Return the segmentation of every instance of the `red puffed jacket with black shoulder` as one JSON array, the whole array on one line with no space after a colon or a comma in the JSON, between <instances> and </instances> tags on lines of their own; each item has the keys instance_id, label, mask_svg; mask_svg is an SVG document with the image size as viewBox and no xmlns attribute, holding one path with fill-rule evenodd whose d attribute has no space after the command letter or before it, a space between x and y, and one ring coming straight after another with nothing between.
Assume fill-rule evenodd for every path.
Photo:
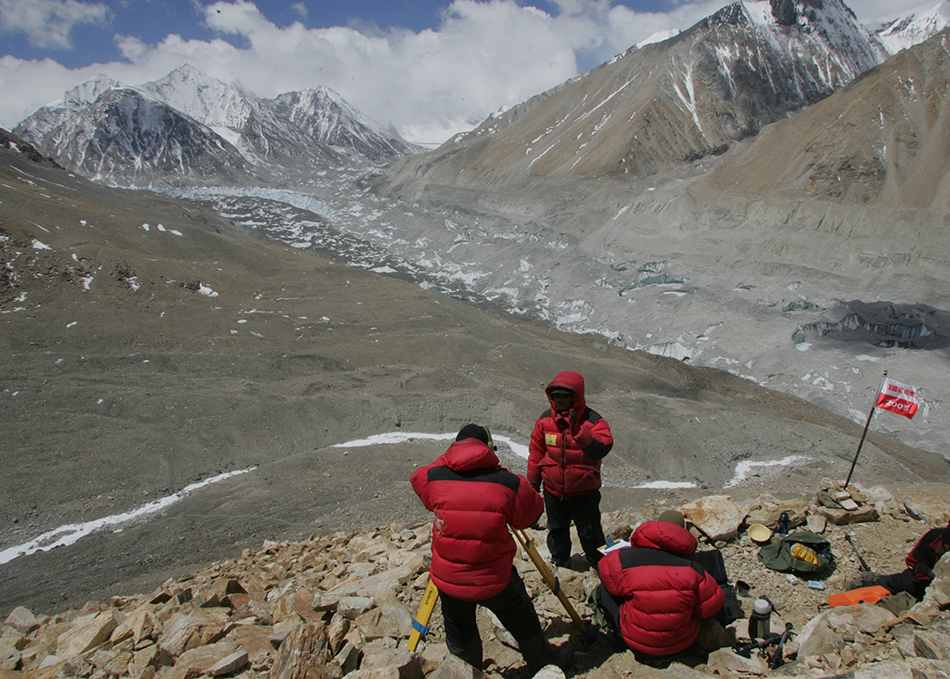
<instances>
[{"instance_id":1,"label":"red puffed jacket with black shoulder","mask_svg":"<svg viewBox=\"0 0 950 679\"><path fill-rule=\"evenodd\" d=\"M593 492L601 488L601 461L612 449L613 439L607 420L586 405L584 379L578 372L564 371L559 373L545 389L551 407L536 420L530 437L527 478L533 487L540 489L542 480L546 490L558 497L573 497ZM563 413L557 412L551 393L553 389L567 389L573 392L573 402L570 411Z\"/></svg>"},{"instance_id":2,"label":"red puffed jacket with black shoulder","mask_svg":"<svg viewBox=\"0 0 950 679\"><path fill-rule=\"evenodd\" d=\"M685 650L698 638L700 620L714 616L725 603L725 595L712 575L691 559L697 547L697 540L688 530L676 524L663 521L650 521L639 526L631 536L631 547L610 551L597 565L604 588L616 599L620 600L620 629L625 642L630 648L651 656L665 656Z\"/></svg>"},{"instance_id":3,"label":"red puffed jacket with black shoulder","mask_svg":"<svg viewBox=\"0 0 950 679\"><path fill-rule=\"evenodd\" d=\"M452 597L467 601L479 601L499 594L509 583L516 546L507 526L524 530L537 521L543 511L543 499L525 478L502 468L494 451L476 437L454 442L446 452L430 465L418 469L411 475L411 484L426 508L434 513L430 577L439 589Z\"/></svg>"}]
</instances>

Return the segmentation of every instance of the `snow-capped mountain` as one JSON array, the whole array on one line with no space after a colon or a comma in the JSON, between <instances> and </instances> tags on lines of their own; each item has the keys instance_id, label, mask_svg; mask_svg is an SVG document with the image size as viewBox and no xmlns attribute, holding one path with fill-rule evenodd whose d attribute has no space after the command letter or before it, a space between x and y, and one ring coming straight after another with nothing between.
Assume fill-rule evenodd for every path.
<instances>
[{"instance_id":1,"label":"snow-capped mountain","mask_svg":"<svg viewBox=\"0 0 950 679\"><path fill-rule=\"evenodd\" d=\"M226 140L198 122L165 104L146 97L134 89L117 86L104 87L102 82L85 84L80 91L74 90L67 94L63 104L41 109L17 126L17 134L57 160L62 166L83 176L109 185L126 187L189 186L196 183L216 185L242 185L252 180L253 166ZM82 100L84 94L95 95L92 101Z\"/></svg>"},{"instance_id":2,"label":"snow-capped mountain","mask_svg":"<svg viewBox=\"0 0 950 679\"><path fill-rule=\"evenodd\" d=\"M284 94L274 99L261 99L238 85L227 85L185 64L160 80L131 87L101 76L66 92L63 101L42 108L19 124L15 132L72 170L99 181L120 186L150 187L196 185L284 184L298 182L316 170L340 166L350 161L383 162L419 150L351 108L340 96L326 88Z\"/></svg>"},{"instance_id":3,"label":"snow-capped mountain","mask_svg":"<svg viewBox=\"0 0 950 679\"><path fill-rule=\"evenodd\" d=\"M794 114L850 83L856 76L887 59L886 50L840 0L761 0L731 4L685 31L665 41L631 49L606 64L487 121L472 132L454 138L435 151L399 162L406 174L388 173L397 185L406 180L416 187L430 179L438 185L479 182L479 176L596 177L615 175L649 176L668 168L725 152L734 142L756 134L764 125Z\"/></svg>"},{"instance_id":4,"label":"snow-capped mountain","mask_svg":"<svg viewBox=\"0 0 950 679\"><path fill-rule=\"evenodd\" d=\"M882 23L873 27L874 33L891 55L927 40L950 25L950 0L937 0L905 12L894 20Z\"/></svg>"}]
</instances>

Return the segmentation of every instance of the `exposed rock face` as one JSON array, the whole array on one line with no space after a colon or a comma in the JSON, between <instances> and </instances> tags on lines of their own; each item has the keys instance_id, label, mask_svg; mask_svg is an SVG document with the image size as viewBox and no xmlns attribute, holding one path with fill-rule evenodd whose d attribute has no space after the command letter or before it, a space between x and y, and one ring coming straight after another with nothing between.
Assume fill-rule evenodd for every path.
<instances>
[{"instance_id":1,"label":"exposed rock face","mask_svg":"<svg viewBox=\"0 0 950 679\"><path fill-rule=\"evenodd\" d=\"M164 104L146 98L132 89L108 89L84 107L82 114L72 110L71 114L42 109L19 125L16 132L68 169L96 181L124 186L192 185L197 182L234 183L248 182L252 168L234 147L208 129Z\"/></svg>"},{"instance_id":2,"label":"exposed rock face","mask_svg":"<svg viewBox=\"0 0 950 679\"><path fill-rule=\"evenodd\" d=\"M762 126L803 109L850 82L855 76L884 60L886 53L838 0L819 3L788 0L784 2L732 4L668 41L630 50L617 59L486 122L472 132L449 141L437 151L404 161L389 177L402 195L419 196L420 182L490 185L498 175L561 177L648 176L670 166L724 153L733 142L758 133Z\"/></svg>"},{"instance_id":3,"label":"exposed rock face","mask_svg":"<svg viewBox=\"0 0 950 679\"><path fill-rule=\"evenodd\" d=\"M910 50L906 50L866 74L839 96L831 97L788 120L770 126L744 151L708 177L709 186L724 193L739 185L742 193L801 198L809 197L854 205L873 205L945 211L950 205L945 184L950 166L946 150L950 131L944 121L950 80L949 34L947 30Z\"/></svg>"}]
</instances>

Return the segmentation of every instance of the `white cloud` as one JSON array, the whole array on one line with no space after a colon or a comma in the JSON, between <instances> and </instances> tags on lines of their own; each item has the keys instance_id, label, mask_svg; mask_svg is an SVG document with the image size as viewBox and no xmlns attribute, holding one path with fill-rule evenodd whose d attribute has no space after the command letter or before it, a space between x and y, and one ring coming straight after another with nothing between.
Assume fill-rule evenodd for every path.
<instances>
[{"instance_id":1,"label":"white cloud","mask_svg":"<svg viewBox=\"0 0 950 679\"><path fill-rule=\"evenodd\" d=\"M111 12L105 4L91 4L78 2L74 0L0 0L0 31L7 34L22 33L32 46L43 48L70 49L71 45L69 34L76 25L93 23L105 23Z\"/></svg>"},{"instance_id":2,"label":"white cloud","mask_svg":"<svg viewBox=\"0 0 950 679\"><path fill-rule=\"evenodd\" d=\"M326 85L339 92L349 103L382 124L394 124L408 140L439 141L484 119L492 112L515 105L613 57L658 32L676 28L685 29L729 3L725 0L682 1L667 13L636 11L614 0L553 0L558 11L549 13L535 7L522 7L514 0L456 0L443 11L438 29L420 31L366 27L307 28L301 21L282 28L265 17L251 1L216 2L204 8L204 22L221 37L205 40L186 40L177 35L166 36L160 43L148 44L128 35L114 37L124 60L69 70L53 60L27 61L7 56L0 59L0 127L12 127L35 108L60 98L66 90L101 73L132 85L160 78L185 62L226 83L237 81L262 97L272 97L284 92ZM45 36L67 42L69 31L78 21L105 20L105 6L46 0L0 0L5 26L8 7L35 7L32 19L18 18L20 27L35 26L34 36L42 36L44 10L49 18ZM849 3L863 22L885 2L895 16L920 0L853 0Z\"/></svg>"}]
</instances>

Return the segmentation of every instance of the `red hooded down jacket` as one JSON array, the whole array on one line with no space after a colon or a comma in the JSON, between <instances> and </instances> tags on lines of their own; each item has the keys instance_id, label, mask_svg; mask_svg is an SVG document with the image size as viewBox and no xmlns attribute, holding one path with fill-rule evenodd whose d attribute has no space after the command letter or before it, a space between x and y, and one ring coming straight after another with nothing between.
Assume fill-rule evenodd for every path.
<instances>
[{"instance_id":1,"label":"red hooded down jacket","mask_svg":"<svg viewBox=\"0 0 950 679\"><path fill-rule=\"evenodd\" d=\"M933 579L933 568L942 556L941 543L950 544L950 524L946 527L932 529L925 533L905 559L907 566L918 580L928 585Z\"/></svg>"},{"instance_id":2,"label":"red hooded down jacket","mask_svg":"<svg viewBox=\"0 0 950 679\"><path fill-rule=\"evenodd\" d=\"M620 625L623 639L630 648L651 656L662 656L677 653L689 647L698 637L700 620L714 616L725 603L725 595L712 575L691 559L698 542L689 531L679 525L663 521L650 521L639 526L631 536L631 547L609 552L598 564L601 580L607 591L620 600Z\"/></svg>"},{"instance_id":3,"label":"red hooded down jacket","mask_svg":"<svg viewBox=\"0 0 950 679\"><path fill-rule=\"evenodd\" d=\"M536 421L530 438L527 477L532 486L539 488L543 480L545 489L559 497L571 497L592 492L601 488L601 461L612 448L613 438L607 421L586 405L583 377L577 372L563 371L544 389L551 406ZM551 391L558 388L569 389L574 395L571 411L565 413L557 413Z\"/></svg>"},{"instance_id":4,"label":"red hooded down jacket","mask_svg":"<svg viewBox=\"0 0 950 679\"><path fill-rule=\"evenodd\" d=\"M440 590L453 597L467 601L479 601L499 594L509 583L516 546L507 526L524 530L538 520L543 510L543 500L524 478L500 467L498 459L493 450L475 437L454 442L445 453L429 466L417 469L411 476L412 487L427 509L435 513L433 528L430 576Z\"/></svg>"}]
</instances>

